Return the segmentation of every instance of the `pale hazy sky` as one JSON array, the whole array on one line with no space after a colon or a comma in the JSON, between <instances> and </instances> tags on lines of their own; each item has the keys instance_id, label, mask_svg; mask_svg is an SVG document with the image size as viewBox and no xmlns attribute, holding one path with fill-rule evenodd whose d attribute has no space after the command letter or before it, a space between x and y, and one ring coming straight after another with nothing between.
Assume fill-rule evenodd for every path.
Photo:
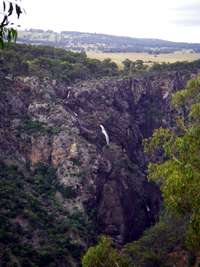
<instances>
[{"instance_id":1,"label":"pale hazy sky","mask_svg":"<svg viewBox=\"0 0 200 267\"><path fill-rule=\"evenodd\" d=\"M200 0L22 0L23 6L25 7L27 14L20 18L20 24L25 28L38 28L48 30L60 31L64 30L69 31L78 31L102 33L134 37L159 38L175 41L200 42Z\"/></svg>"}]
</instances>

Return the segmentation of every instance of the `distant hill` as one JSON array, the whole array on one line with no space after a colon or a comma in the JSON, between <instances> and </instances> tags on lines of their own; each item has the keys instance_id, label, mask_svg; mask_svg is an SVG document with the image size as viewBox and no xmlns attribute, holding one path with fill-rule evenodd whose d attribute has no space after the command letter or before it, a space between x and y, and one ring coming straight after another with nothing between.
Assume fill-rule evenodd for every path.
<instances>
[{"instance_id":1,"label":"distant hill","mask_svg":"<svg viewBox=\"0 0 200 267\"><path fill-rule=\"evenodd\" d=\"M50 30L46 31L38 29L29 29L31 30L20 31L19 33L18 42L23 43L33 44L40 45L48 45L75 51L91 51L114 52L146 52L156 54L173 52L181 50L191 50L191 52L200 52L200 44L174 42L157 39L137 38L126 37L109 35L104 34L90 33L70 31L63 31L59 33Z\"/></svg>"}]
</instances>

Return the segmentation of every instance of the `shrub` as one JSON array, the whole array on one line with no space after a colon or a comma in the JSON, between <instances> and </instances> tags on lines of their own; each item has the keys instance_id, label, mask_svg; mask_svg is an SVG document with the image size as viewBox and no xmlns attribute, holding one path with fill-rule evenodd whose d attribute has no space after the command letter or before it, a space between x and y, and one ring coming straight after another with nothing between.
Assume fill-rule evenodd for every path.
<instances>
[{"instance_id":1,"label":"shrub","mask_svg":"<svg viewBox=\"0 0 200 267\"><path fill-rule=\"evenodd\" d=\"M101 266L108 267L126 267L130 266L128 260L120 256L119 251L118 251L113 247L113 243L111 239L111 238L105 236L101 236L97 245L89 248L85 255L83 257L82 262L82 266L85 267L103 267Z\"/></svg>"}]
</instances>

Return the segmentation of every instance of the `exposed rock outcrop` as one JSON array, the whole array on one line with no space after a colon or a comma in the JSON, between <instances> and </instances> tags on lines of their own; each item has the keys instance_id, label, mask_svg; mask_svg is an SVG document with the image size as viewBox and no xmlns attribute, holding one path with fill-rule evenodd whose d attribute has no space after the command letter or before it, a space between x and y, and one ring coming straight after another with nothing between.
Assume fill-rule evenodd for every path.
<instances>
[{"instance_id":1,"label":"exposed rock outcrop","mask_svg":"<svg viewBox=\"0 0 200 267\"><path fill-rule=\"evenodd\" d=\"M84 213L95 223L99 233L105 233L111 235L117 242L121 244L138 238L146 228L155 222L158 216L161 200L159 189L155 185L148 182L146 176L146 166L147 160L143 152L142 142L143 138L149 137L154 129L162 125L169 125L173 116L173 111L169 104L171 93L184 87L189 77L181 73L172 72L160 75L155 75L134 79L95 81L85 82L69 87L47 80L41 81L34 77L20 78L11 82L3 79L2 84L6 84L6 90L1 89L0 112L0 158L5 162L14 162L21 166L28 166L32 169L39 163L51 165L56 169L58 184L72 193L67 198L58 190L55 197L70 214L75 209ZM100 125L104 126L109 137L109 144L107 144Z\"/></svg>"}]
</instances>

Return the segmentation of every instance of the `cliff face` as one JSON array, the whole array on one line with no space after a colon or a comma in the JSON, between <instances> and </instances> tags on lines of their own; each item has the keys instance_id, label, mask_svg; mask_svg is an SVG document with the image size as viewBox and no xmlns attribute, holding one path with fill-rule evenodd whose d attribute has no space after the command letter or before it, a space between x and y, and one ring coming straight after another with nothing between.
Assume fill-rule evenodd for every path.
<instances>
[{"instance_id":1,"label":"cliff face","mask_svg":"<svg viewBox=\"0 0 200 267\"><path fill-rule=\"evenodd\" d=\"M42 190L48 192L45 188L44 181L35 182L39 165L55 169L55 178L51 185L51 199L61 207L64 213L55 212L50 203L46 204L46 199L41 200L42 205L46 205L52 215L64 221L68 217L73 217L75 213L84 215L94 228L95 234L104 233L110 235L120 244L137 239L147 227L154 223L157 219L161 202L161 196L159 190L155 185L148 182L146 176L146 168L147 160L143 152L142 139L150 136L154 128L171 124L173 112L169 104L171 93L176 90L183 88L189 77L180 73L174 72L160 75L152 75L138 79L110 80L85 82L71 86L67 86L48 79L40 80L35 77L18 78L11 81L9 77L1 76L0 103L0 160L7 165L16 165L24 177L28 177L28 183L25 190L30 190L35 183L42 183ZM79 230L76 224L75 230L68 230L67 234L80 245L84 248L92 237L78 234ZM42 246L39 241L41 236L35 228L30 235L29 241L22 238L19 243L33 245L38 240L37 249ZM25 229L29 223L22 212L13 216L12 220L20 228ZM62 266L68 266L72 260L68 259L68 265L62 262ZM48 174L40 179L48 179ZM110 141L106 141L106 134Z\"/></svg>"}]
</instances>

